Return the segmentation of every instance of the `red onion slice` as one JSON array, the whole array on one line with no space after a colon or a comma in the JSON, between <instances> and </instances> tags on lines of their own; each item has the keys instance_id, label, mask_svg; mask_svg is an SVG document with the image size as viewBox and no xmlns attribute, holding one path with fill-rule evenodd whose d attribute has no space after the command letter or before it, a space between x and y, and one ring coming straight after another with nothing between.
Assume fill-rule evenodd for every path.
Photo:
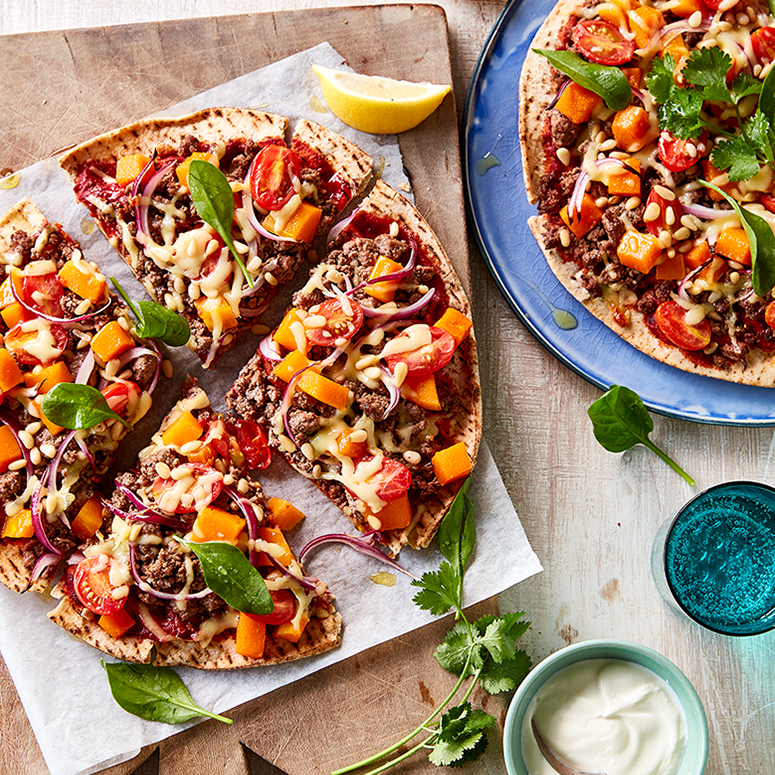
<instances>
[{"instance_id":1,"label":"red onion slice","mask_svg":"<svg viewBox=\"0 0 775 775\"><path fill-rule=\"evenodd\" d=\"M590 179L589 174L582 169L577 178L568 203L568 216L569 220L573 220L577 211L580 211L581 205L586 188L586 186ZM624 167L630 169L624 160L610 157L596 160L594 163L599 167L616 166Z\"/></svg>"},{"instance_id":2,"label":"red onion slice","mask_svg":"<svg viewBox=\"0 0 775 775\"><path fill-rule=\"evenodd\" d=\"M30 508L32 521L36 539L46 550L62 557L62 552L55 547L48 537L43 522L43 510L41 500L41 493L43 486L40 481L34 488L31 495Z\"/></svg>"},{"instance_id":3,"label":"red onion slice","mask_svg":"<svg viewBox=\"0 0 775 775\"><path fill-rule=\"evenodd\" d=\"M282 361L283 357L273 339L273 331L260 341L258 349L264 358L271 361Z\"/></svg>"},{"instance_id":4,"label":"red onion slice","mask_svg":"<svg viewBox=\"0 0 775 775\"><path fill-rule=\"evenodd\" d=\"M246 213L247 219L252 228L261 236L272 241L298 243L298 241L292 238L279 236L267 230L259 221L254 208L254 203L252 198L247 191L243 191L243 205Z\"/></svg>"},{"instance_id":5,"label":"red onion slice","mask_svg":"<svg viewBox=\"0 0 775 775\"><path fill-rule=\"evenodd\" d=\"M329 231L326 241L326 248L339 236L339 234L347 228L361 208L356 208L350 215L334 224Z\"/></svg>"},{"instance_id":6,"label":"red onion slice","mask_svg":"<svg viewBox=\"0 0 775 775\"><path fill-rule=\"evenodd\" d=\"M685 213L692 215L703 220L712 220L731 215L734 211L731 209L727 209L713 208L695 204L684 204L683 207Z\"/></svg>"},{"instance_id":7,"label":"red onion slice","mask_svg":"<svg viewBox=\"0 0 775 775\"><path fill-rule=\"evenodd\" d=\"M38 559L33 568L31 575L31 581L35 581L42 576L45 571L50 567L55 565L59 565L63 558L61 553L53 552L47 552Z\"/></svg>"},{"instance_id":8,"label":"red onion slice","mask_svg":"<svg viewBox=\"0 0 775 775\"><path fill-rule=\"evenodd\" d=\"M299 562L302 562L304 557L315 547L331 543L340 543L352 548L359 553L378 560L415 580L415 576L403 568L395 561L387 556L381 551L371 544L360 538L344 534L329 534L319 536L313 539L305 545L299 554Z\"/></svg>"},{"instance_id":9,"label":"red onion slice","mask_svg":"<svg viewBox=\"0 0 775 775\"><path fill-rule=\"evenodd\" d=\"M150 231L148 220L150 201L158 185L169 170L179 162L176 157L163 164L161 168L152 175L142 190L142 195L138 196L139 190L149 169L155 167L155 158L152 158L137 178L133 187L133 196L135 200L135 215L138 231L150 238Z\"/></svg>"},{"instance_id":10,"label":"red onion slice","mask_svg":"<svg viewBox=\"0 0 775 775\"><path fill-rule=\"evenodd\" d=\"M76 375L75 382L77 384L87 384L90 377L95 366L95 360L93 351L90 346L80 366Z\"/></svg>"},{"instance_id":11,"label":"red onion slice","mask_svg":"<svg viewBox=\"0 0 775 775\"><path fill-rule=\"evenodd\" d=\"M89 313L72 318L63 318L50 315L45 313L23 301L16 288L14 283L11 281L10 286L13 297L22 307L34 315L47 321L65 326L77 324L87 320L101 313L110 307L112 301L111 299L99 309Z\"/></svg>"},{"instance_id":12,"label":"red onion slice","mask_svg":"<svg viewBox=\"0 0 775 775\"><path fill-rule=\"evenodd\" d=\"M317 589L317 579L313 580L307 577L301 577L296 575L288 568L283 565L269 552L264 553L274 567L282 573L295 581L308 591L315 592Z\"/></svg>"},{"instance_id":13,"label":"red onion slice","mask_svg":"<svg viewBox=\"0 0 775 775\"><path fill-rule=\"evenodd\" d=\"M248 532L248 536L251 542L256 540L259 536L259 521L258 516L255 511L255 506L246 498L230 486L224 486L223 491L238 507L245 517ZM251 548L249 552L249 561L254 567L258 567L259 552Z\"/></svg>"},{"instance_id":14,"label":"red onion slice","mask_svg":"<svg viewBox=\"0 0 775 775\"><path fill-rule=\"evenodd\" d=\"M428 305L436 293L436 289L430 289L417 301L405 307L397 308L394 310L385 310L375 309L362 305L362 308L364 316L373 319L398 320L415 315Z\"/></svg>"},{"instance_id":15,"label":"red onion slice","mask_svg":"<svg viewBox=\"0 0 775 775\"><path fill-rule=\"evenodd\" d=\"M200 591L195 593L186 593L184 596L179 593L167 593L156 590L146 581L142 579L136 565L136 548L135 544L129 543L130 555L130 571L134 581L140 590L159 599L172 601L181 600L179 601L188 600L201 599L212 593L212 590L207 587Z\"/></svg>"},{"instance_id":16,"label":"red onion slice","mask_svg":"<svg viewBox=\"0 0 775 775\"><path fill-rule=\"evenodd\" d=\"M104 505L113 514L129 522L141 522L151 524L157 524L165 526L180 532L188 531L190 526L183 521L168 517L150 509L147 509L142 512L131 512L120 509L109 502L103 501Z\"/></svg>"},{"instance_id":17,"label":"red onion slice","mask_svg":"<svg viewBox=\"0 0 775 775\"><path fill-rule=\"evenodd\" d=\"M381 421L386 419L397 406L400 400L400 391L396 384L395 379L392 373L384 363L380 363L380 369L382 373L381 380L388 391L390 398L390 402L383 415Z\"/></svg>"},{"instance_id":18,"label":"red onion slice","mask_svg":"<svg viewBox=\"0 0 775 775\"><path fill-rule=\"evenodd\" d=\"M684 300L691 303L695 303L689 296L685 286L694 279L693 278L701 272L701 271L712 263L713 259L711 258L688 274L684 278L680 283L678 289L678 296Z\"/></svg>"},{"instance_id":19,"label":"red onion slice","mask_svg":"<svg viewBox=\"0 0 775 775\"><path fill-rule=\"evenodd\" d=\"M137 610L138 615L144 627L155 637L158 642L169 642L177 639L165 631L152 615L147 607L144 603L138 603Z\"/></svg>"}]
</instances>

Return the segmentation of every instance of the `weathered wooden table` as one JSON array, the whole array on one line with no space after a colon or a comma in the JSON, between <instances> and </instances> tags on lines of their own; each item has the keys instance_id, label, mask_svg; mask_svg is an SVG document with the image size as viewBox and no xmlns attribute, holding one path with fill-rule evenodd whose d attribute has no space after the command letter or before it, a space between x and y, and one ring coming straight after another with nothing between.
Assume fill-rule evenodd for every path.
<instances>
[{"instance_id":1,"label":"weathered wooden table","mask_svg":"<svg viewBox=\"0 0 775 775\"><path fill-rule=\"evenodd\" d=\"M470 246L472 297L479 342L485 406L485 433L528 535L546 571L500 596L501 609L525 611L534 625L522 644L536 661L567 643L601 637L623 638L649 645L671 658L694 683L708 713L711 745L708 775L772 772L775 759L775 634L736 640L705 632L673 614L660 600L649 577L649 551L656 528L695 492L642 446L622 455L609 454L596 444L585 410L600 392L553 359L523 328L504 301L474 247ZM487 0L442 0L450 44L448 56L441 14L419 5L394 28L405 33L387 47L371 25L397 19L400 10L369 2L373 13L332 11L327 26L308 8L332 8L339 4L322 0L181 0L173 6L152 0L90 4L68 0L5 0L0 6L0 34L210 17L196 24L199 67L168 71L166 79L151 78L156 52L175 52L175 24L153 26L152 44L116 30L54 37L60 49L39 47L23 82L9 80L9 61L18 65L20 38L0 38L0 81L5 99L0 166L21 166L55 151L59 134L86 137L117 123L114 110L131 119L289 53L299 36L309 44L327 38L357 70L413 79L444 80L450 64L459 117L478 53L502 6ZM293 775L326 772L392 740L422 719L453 683L430 656L448 625L444 621L367 652L236 710L233 728L204 723L161 744L161 773L210 772L245 775L240 740ZM772 483L773 430L700 425L657 417L652 438L695 476L698 490L721 481L744 478ZM458 193L460 170L453 141L447 148L410 133L401 139L419 205L458 263L465 260L466 244ZM51 103L42 106L45 68L60 62L61 46L69 46L73 57L56 72L56 78L87 77L90 58L126 68L143 61L143 79L120 91L118 106L104 88L81 99L99 99L98 111L62 104L54 122ZM38 775L47 771L12 685L0 667L0 774ZM273 24L279 36L254 40L228 14L297 11L295 15L278 14ZM497 731L480 772L504 774ZM437 129L454 138L454 115L440 115ZM132 763L110 769L111 775L129 773L149 752L145 751ZM417 773L433 769L419 758L399 771ZM442 152L443 165L423 165L422 158ZM18 129L36 115L34 132ZM503 714L503 706L491 701L487 709ZM446 180L448 196L435 195Z\"/></svg>"}]
</instances>

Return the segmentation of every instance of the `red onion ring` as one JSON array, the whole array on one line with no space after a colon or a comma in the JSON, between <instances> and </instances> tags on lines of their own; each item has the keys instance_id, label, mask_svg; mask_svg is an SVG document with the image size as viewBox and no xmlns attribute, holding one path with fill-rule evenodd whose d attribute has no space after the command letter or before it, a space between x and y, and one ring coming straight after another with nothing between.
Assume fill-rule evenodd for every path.
<instances>
[{"instance_id":1,"label":"red onion ring","mask_svg":"<svg viewBox=\"0 0 775 775\"><path fill-rule=\"evenodd\" d=\"M273 333L270 333L260 341L258 349L264 358L271 361L282 361L283 357L273 339Z\"/></svg>"},{"instance_id":2,"label":"red onion ring","mask_svg":"<svg viewBox=\"0 0 775 775\"><path fill-rule=\"evenodd\" d=\"M368 307L362 305L363 313L365 317L375 319L398 320L415 315L417 313L430 303L436 292L436 289L431 289L419 299L419 300L408 306L391 310L381 310Z\"/></svg>"},{"instance_id":3,"label":"red onion ring","mask_svg":"<svg viewBox=\"0 0 775 775\"><path fill-rule=\"evenodd\" d=\"M62 318L46 314L23 301L16 288L14 283L11 281L10 286L13 297L22 307L36 316L50 322L59 324L65 326L77 324L89 319L105 311L112 303L111 299L99 309L89 313L72 318Z\"/></svg>"},{"instance_id":4,"label":"red onion ring","mask_svg":"<svg viewBox=\"0 0 775 775\"><path fill-rule=\"evenodd\" d=\"M158 524L182 532L188 530L190 526L183 521L168 517L150 509L146 509L144 513L130 512L120 509L109 502L103 500L103 504L112 514L130 522L141 522L149 524Z\"/></svg>"},{"instance_id":5,"label":"red onion ring","mask_svg":"<svg viewBox=\"0 0 775 775\"><path fill-rule=\"evenodd\" d=\"M334 224L329 231L326 241L326 248L339 236L339 234L347 228L361 208L359 207L354 210L350 215Z\"/></svg>"},{"instance_id":6,"label":"red onion ring","mask_svg":"<svg viewBox=\"0 0 775 775\"><path fill-rule=\"evenodd\" d=\"M272 241L298 243L298 240L288 237L284 237L275 234L267 230L260 222L257 217L255 212L253 199L247 191L243 191L243 205L246 212L247 219L252 228L261 236Z\"/></svg>"},{"instance_id":7,"label":"red onion ring","mask_svg":"<svg viewBox=\"0 0 775 775\"><path fill-rule=\"evenodd\" d=\"M299 583L305 590L315 592L317 589L317 580L313 580L306 577L300 577L295 574L288 568L283 565L269 552L265 552L265 556L269 559L270 563L278 570L285 575Z\"/></svg>"},{"instance_id":8,"label":"red onion ring","mask_svg":"<svg viewBox=\"0 0 775 775\"><path fill-rule=\"evenodd\" d=\"M707 207L706 206L694 204L683 205L684 212L704 220L713 220L722 217L727 217L735 212L731 209L722 209Z\"/></svg>"},{"instance_id":9,"label":"red onion ring","mask_svg":"<svg viewBox=\"0 0 775 775\"><path fill-rule=\"evenodd\" d=\"M151 614L145 603L139 602L137 608L138 615L144 627L155 637L158 642L169 642L177 639L165 631L163 629L156 619Z\"/></svg>"},{"instance_id":10,"label":"red onion ring","mask_svg":"<svg viewBox=\"0 0 775 775\"><path fill-rule=\"evenodd\" d=\"M253 542L258 538L259 526L258 516L255 511L255 506L247 498L243 497L240 493L230 486L224 486L222 491L235 503L246 518L246 524L250 541ZM249 552L249 561L254 567L258 567L259 552L251 548Z\"/></svg>"},{"instance_id":11,"label":"red onion ring","mask_svg":"<svg viewBox=\"0 0 775 775\"><path fill-rule=\"evenodd\" d=\"M42 576L47 569L53 565L58 565L62 560L62 553L48 552L38 559L33 568L31 575L31 581L35 581Z\"/></svg>"},{"instance_id":12,"label":"red onion ring","mask_svg":"<svg viewBox=\"0 0 775 775\"><path fill-rule=\"evenodd\" d=\"M359 553L378 560L413 579L417 579L414 575L404 569L395 561L387 556L381 551L363 539L342 533L344 534L329 534L318 536L307 543L303 548L299 554L299 562L301 563L308 552L316 547L330 543L340 543L352 548Z\"/></svg>"},{"instance_id":13,"label":"red onion ring","mask_svg":"<svg viewBox=\"0 0 775 775\"><path fill-rule=\"evenodd\" d=\"M140 199L150 201L159 183L170 169L178 163L178 159L174 158L168 161L149 178L142 191L142 197L138 196L139 191L148 170L155 167L155 155L138 176L134 184L132 194L135 201L135 217L139 232L150 238L150 230L148 222L149 204L141 203Z\"/></svg>"},{"instance_id":14,"label":"red onion ring","mask_svg":"<svg viewBox=\"0 0 775 775\"><path fill-rule=\"evenodd\" d=\"M713 259L711 258L695 269L687 275L684 278L679 285L678 292L679 297L688 302L694 303L689 297L685 287L697 274L712 263Z\"/></svg>"},{"instance_id":15,"label":"red onion ring","mask_svg":"<svg viewBox=\"0 0 775 775\"><path fill-rule=\"evenodd\" d=\"M182 596L178 593L167 593L159 591L153 588L147 581L143 580L136 565L136 548L135 544L129 543L130 555L130 571L133 579L140 590L159 599L166 600L188 600L201 599L212 593L212 590L207 587L200 591L195 593L187 593Z\"/></svg>"},{"instance_id":16,"label":"red onion ring","mask_svg":"<svg viewBox=\"0 0 775 775\"><path fill-rule=\"evenodd\" d=\"M380 363L380 369L382 373L381 380L388 391L390 398L390 402L383 415L380 421L385 420L397 406L400 400L400 391L396 384L393 374L384 363Z\"/></svg>"},{"instance_id":17,"label":"red onion ring","mask_svg":"<svg viewBox=\"0 0 775 775\"><path fill-rule=\"evenodd\" d=\"M43 485L40 481L37 486L32 490L30 505L31 515L35 536L39 543L50 552L62 556L62 552L55 547L48 537L43 524L42 507L40 496Z\"/></svg>"},{"instance_id":18,"label":"red onion ring","mask_svg":"<svg viewBox=\"0 0 775 775\"><path fill-rule=\"evenodd\" d=\"M577 178L568 203L568 217L571 222L574 218L577 210L580 211L581 205L586 188L586 186L590 179L589 174L582 169ZM608 157L594 161L598 167L613 166L620 166L630 169L624 160L610 157Z\"/></svg>"},{"instance_id":19,"label":"red onion ring","mask_svg":"<svg viewBox=\"0 0 775 775\"><path fill-rule=\"evenodd\" d=\"M93 351L90 346L79 368L75 378L75 384L87 384L95 365L95 360Z\"/></svg>"}]
</instances>

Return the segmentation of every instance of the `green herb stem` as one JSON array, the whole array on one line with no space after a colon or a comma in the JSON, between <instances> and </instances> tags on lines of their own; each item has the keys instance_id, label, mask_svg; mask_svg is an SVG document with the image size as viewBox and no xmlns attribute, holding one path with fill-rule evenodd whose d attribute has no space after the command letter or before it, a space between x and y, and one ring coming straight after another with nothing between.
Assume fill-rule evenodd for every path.
<instances>
[{"instance_id":1,"label":"green herb stem","mask_svg":"<svg viewBox=\"0 0 775 775\"><path fill-rule=\"evenodd\" d=\"M363 775L377 775L390 769L401 762L409 758L422 749L427 747L427 743L436 733L433 734L412 748L395 758L372 770L370 770Z\"/></svg>"},{"instance_id":2,"label":"green herb stem","mask_svg":"<svg viewBox=\"0 0 775 775\"><path fill-rule=\"evenodd\" d=\"M666 454L648 439L642 442L642 443L650 449L665 462L685 480L690 486L695 487L695 480L674 461Z\"/></svg>"}]
</instances>

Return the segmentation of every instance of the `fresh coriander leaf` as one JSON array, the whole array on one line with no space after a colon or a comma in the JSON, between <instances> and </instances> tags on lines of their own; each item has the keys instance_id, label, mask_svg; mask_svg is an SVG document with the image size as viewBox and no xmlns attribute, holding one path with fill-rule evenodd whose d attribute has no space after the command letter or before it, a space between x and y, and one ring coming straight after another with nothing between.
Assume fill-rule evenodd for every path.
<instances>
[{"instance_id":1,"label":"fresh coriander leaf","mask_svg":"<svg viewBox=\"0 0 775 775\"><path fill-rule=\"evenodd\" d=\"M648 447L688 482L692 486L696 485L694 480L651 441L647 436L653 429L653 421L639 396L634 391L622 386L614 385L588 408L588 414L592 422L595 437L604 448L612 452L622 452L639 443Z\"/></svg>"},{"instance_id":2,"label":"fresh coriander leaf","mask_svg":"<svg viewBox=\"0 0 775 775\"><path fill-rule=\"evenodd\" d=\"M523 651L517 651L514 658L505 660L499 663L487 662L480 675L481 687L490 694L496 694L508 691L513 691L521 683L532 667L531 658Z\"/></svg>"},{"instance_id":3,"label":"fresh coriander leaf","mask_svg":"<svg viewBox=\"0 0 775 775\"><path fill-rule=\"evenodd\" d=\"M234 214L234 204L233 193L226 177L218 168L208 162L196 159L190 162L188 179L192 202L197 213L207 224L214 228L224 241L241 270L249 286L253 287L254 283L234 245L231 235L231 227Z\"/></svg>"},{"instance_id":4,"label":"fresh coriander leaf","mask_svg":"<svg viewBox=\"0 0 775 775\"><path fill-rule=\"evenodd\" d=\"M709 47L694 50L687 60L681 72L686 81L702 88L702 96L705 100L733 102L732 94L726 82L726 76L732 64L730 56L720 48Z\"/></svg>"},{"instance_id":5,"label":"fresh coriander leaf","mask_svg":"<svg viewBox=\"0 0 775 775\"><path fill-rule=\"evenodd\" d=\"M734 103L737 104L745 97L758 94L762 91L762 82L753 76L746 72L741 72L736 76L731 85L731 89L734 95Z\"/></svg>"},{"instance_id":6,"label":"fresh coriander leaf","mask_svg":"<svg viewBox=\"0 0 775 775\"><path fill-rule=\"evenodd\" d=\"M633 97L631 87L625 76L619 68L588 63L577 54L570 51L559 51L539 49L533 49L534 52L547 58L555 68L572 79L576 83L603 98L609 108L613 110L621 110L628 106Z\"/></svg>"},{"instance_id":7,"label":"fresh coriander leaf","mask_svg":"<svg viewBox=\"0 0 775 775\"><path fill-rule=\"evenodd\" d=\"M754 115L748 118L743 127L743 131L745 136L760 154L770 161L773 157L773 149L770 135L771 128L769 123L761 110L757 110Z\"/></svg>"},{"instance_id":8,"label":"fresh coriander leaf","mask_svg":"<svg viewBox=\"0 0 775 775\"><path fill-rule=\"evenodd\" d=\"M492 615L487 615L475 621L473 625L479 633L483 635L491 623L497 619L501 619L506 623L507 629L507 636L515 641L525 633L531 625L531 622L521 620L525 612L517 612L515 613L507 613L500 617Z\"/></svg>"},{"instance_id":9,"label":"fresh coriander leaf","mask_svg":"<svg viewBox=\"0 0 775 775\"><path fill-rule=\"evenodd\" d=\"M432 752L429 756L430 761L437 766L454 766L456 762L471 761L485 750L487 742L483 732L494 725L496 718L480 710L472 710L470 703L466 702L448 711L442 716ZM475 752L474 756L465 756Z\"/></svg>"},{"instance_id":10,"label":"fresh coriander leaf","mask_svg":"<svg viewBox=\"0 0 775 775\"><path fill-rule=\"evenodd\" d=\"M171 346L184 346L190 338L190 328L185 319L179 314L156 302L145 300L141 301L136 305L132 302L123 288L115 278L111 277L111 281L138 320L135 329L139 337L158 339Z\"/></svg>"},{"instance_id":11,"label":"fresh coriander leaf","mask_svg":"<svg viewBox=\"0 0 775 775\"><path fill-rule=\"evenodd\" d=\"M648 89L655 101L660 104L665 104L669 102L676 87L673 75L675 64L675 60L671 54L667 53L662 57L655 57L652 61L652 67L647 76L647 83Z\"/></svg>"},{"instance_id":12,"label":"fresh coriander leaf","mask_svg":"<svg viewBox=\"0 0 775 775\"><path fill-rule=\"evenodd\" d=\"M472 638L471 632L464 622L457 622L453 628L449 630L443 643L436 648L434 655L442 668L456 675L461 677L464 669L470 653L475 647L475 642ZM467 675L472 674L470 662Z\"/></svg>"},{"instance_id":13,"label":"fresh coriander leaf","mask_svg":"<svg viewBox=\"0 0 775 775\"><path fill-rule=\"evenodd\" d=\"M41 406L47 419L59 426L72 430L90 429L102 422L110 419L117 420L131 430L132 426L110 408L103 394L97 389L88 385L71 383L60 383L46 393L42 400Z\"/></svg>"},{"instance_id":14,"label":"fresh coriander leaf","mask_svg":"<svg viewBox=\"0 0 775 775\"><path fill-rule=\"evenodd\" d=\"M752 264L752 283L753 289L757 296L764 297L775 285L775 234L767 221L760 216L743 207L733 198L723 190L711 183L701 180L701 184L721 194L730 204L737 214L749 240Z\"/></svg>"},{"instance_id":15,"label":"fresh coriander leaf","mask_svg":"<svg viewBox=\"0 0 775 775\"><path fill-rule=\"evenodd\" d=\"M507 659L513 658L516 650L514 640L508 636L508 624L503 618L497 618L488 625L479 641L492 658L494 662L499 663Z\"/></svg>"},{"instance_id":16,"label":"fresh coriander leaf","mask_svg":"<svg viewBox=\"0 0 775 775\"><path fill-rule=\"evenodd\" d=\"M675 90L667 103L658 105L658 115L661 128L669 130L676 136L682 139L697 138L703 129L709 124L702 116L703 100L701 95L697 90L689 88Z\"/></svg>"},{"instance_id":17,"label":"fresh coriander leaf","mask_svg":"<svg viewBox=\"0 0 775 775\"><path fill-rule=\"evenodd\" d=\"M447 562L441 562L438 572L430 572L423 574L422 578L411 582L413 586L422 587L413 599L418 608L429 611L433 614L439 616L443 615L456 606L458 597L458 577L451 565Z\"/></svg>"},{"instance_id":18,"label":"fresh coriander leaf","mask_svg":"<svg viewBox=\"0 0 775 775\"><path fill-rule=\"evenodd\" d=\"M177 538L179 542L190 549L199 558L206 585L234 609L250 614L265 615L273 610L274 604L263 578L257 569L251 565L246 556L238 548L227 542L210 542L198 543Z\"/></svg>"},{"instance_id":19,"label":"fresh coriander leaf","mask_svg":"<svg viewBox=\"0 0 775 775\"><path fill-rule=\"evenodd\" d=\"M107 673L109 686L113 697L118 705L127 712L145 719L170 724L182 723L198 717L209 717L231 725L232 720L206 710L195 703L180 677L169 668L143 664L108 663L100 659L100 663Z\"/></svg>"},{"instance_id":20,"label":"fresh coriander leaf","mask_svg":"<svg viewBox=\"0 0 775 775\"><path fill-rule=\"evenodd\" d=\"M720 139L714 147L711 156L711 160L714 166L721 170L726 170L730 181L748 180L760 170L760 163L755 150L743 137L738 135L727 139Z\"/></svg>"}]
</instances>

